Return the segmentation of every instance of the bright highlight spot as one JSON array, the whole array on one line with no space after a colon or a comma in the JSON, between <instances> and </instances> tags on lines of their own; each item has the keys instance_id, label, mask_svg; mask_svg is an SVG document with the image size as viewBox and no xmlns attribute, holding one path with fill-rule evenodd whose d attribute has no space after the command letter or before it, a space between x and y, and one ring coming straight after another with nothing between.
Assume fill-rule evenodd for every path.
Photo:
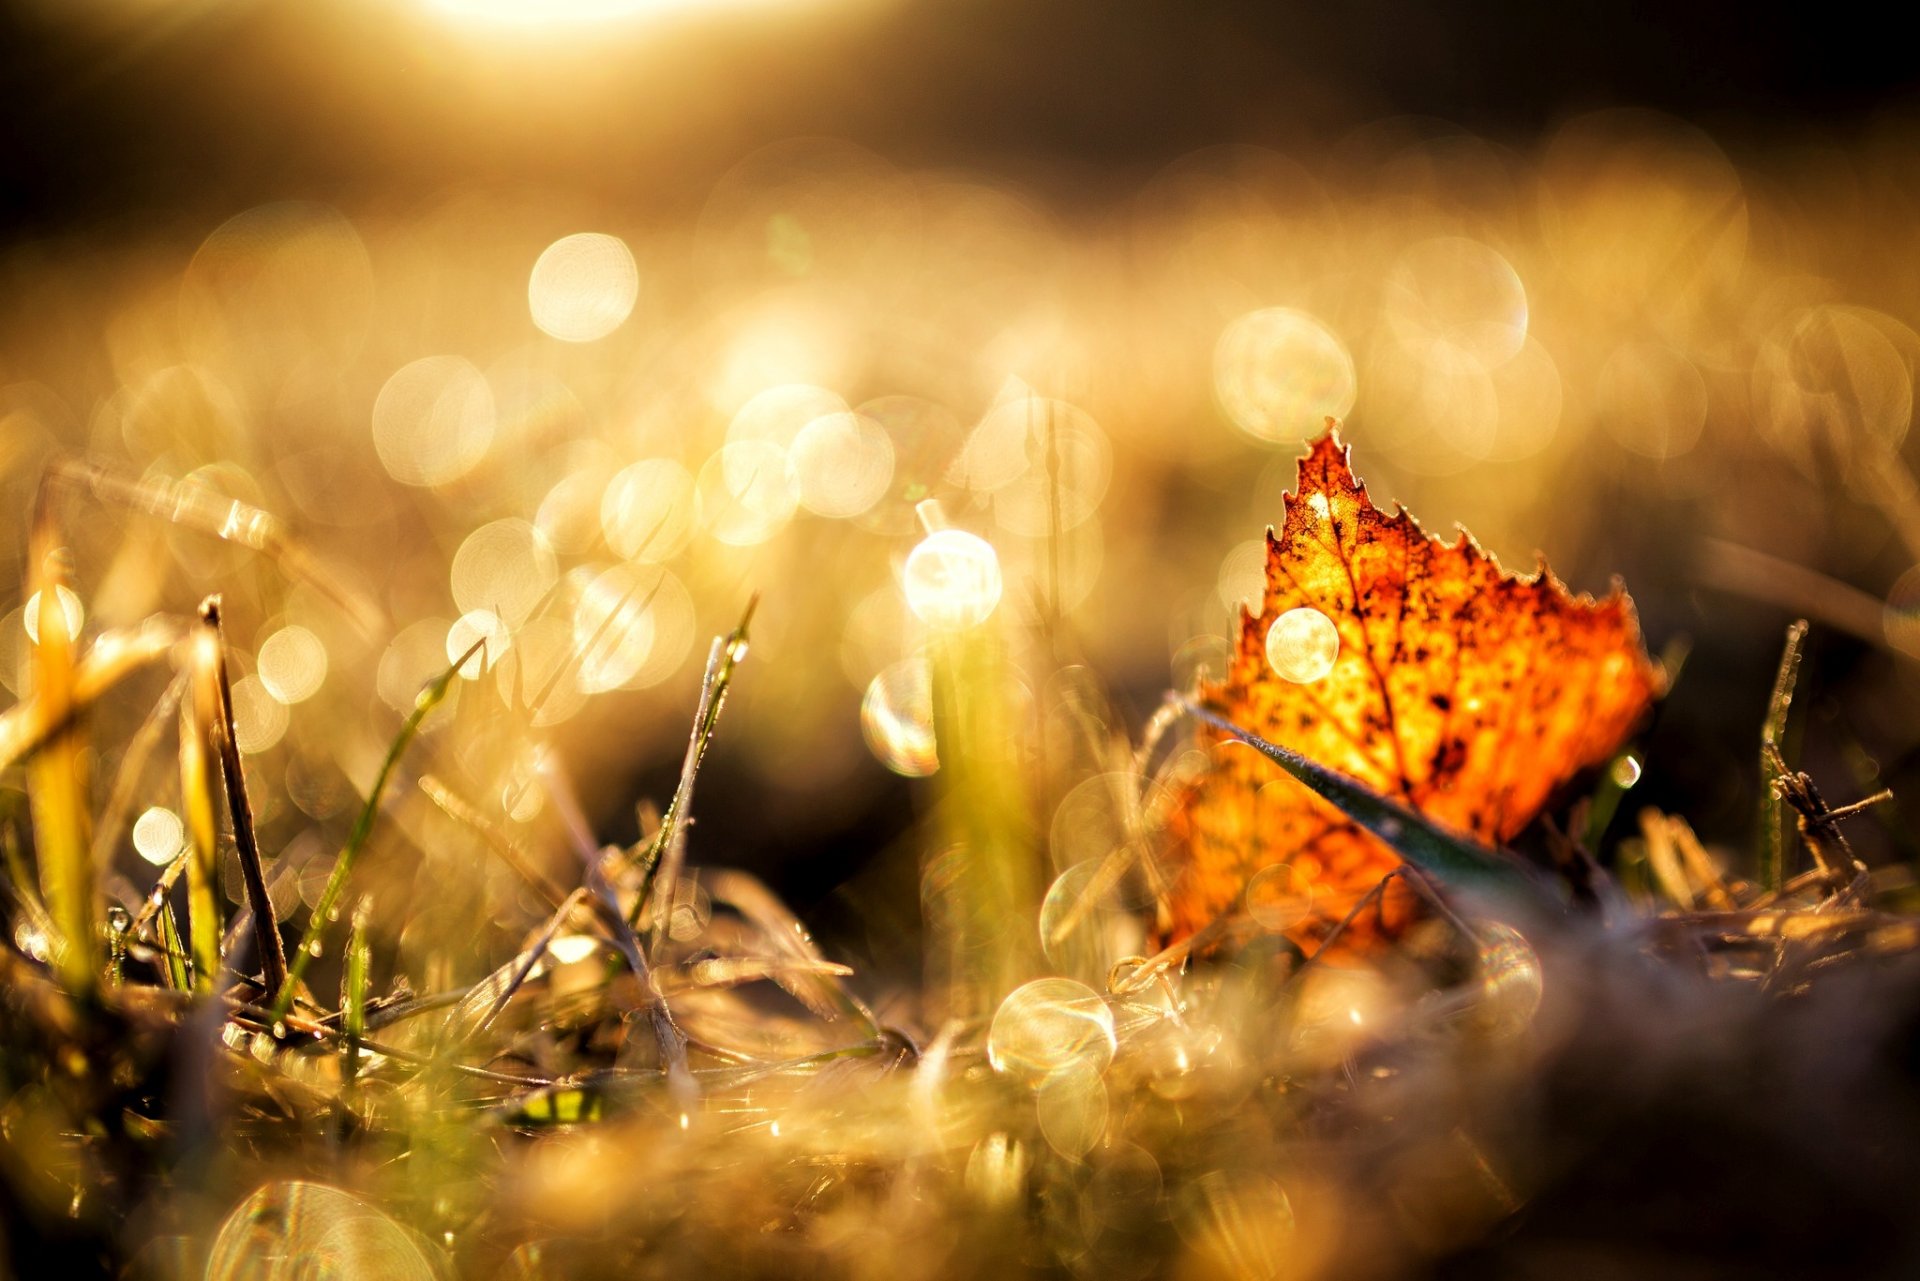
<instances>
[{"instance_id":1,"label":"bright highlight spot","mask_svg":"<svg viewBox=\"0 0 1920 1281\"><path fill-rule=\"evenodd\" d=\"M72 639L78 636L84 623L84 607L76 592L63 585L55 587L55 599L60 606L68 638ZM40 640L41 604L41 593L36 591L28 599L22 613L24 628L31 642L38 644Z\"/></svg>"},{"instance_id":2,"label":"bright highlight spot","mask_svg":"<svg viewBox=\"0 0 1920 1281\"><path fill-rule=\"evenodd\" d=\"M411 711L423 687L443 673L454 655L447 655L448 623L443 619L428 618L416 621L400 631L386 647L376 668L376 692L388 706L403 714ZM450 698L443 708L450 707L455 700Z\"/></svg>"},{"instance_id":3,"label":"bright highlight spot","mask_svg":"<svg viewBox=\"0 0 1920 1281\"><path fill-rule=\"evenodd\" d=\"M1089 414L1068 402L1024 394L1001 400L977 423L950 469L950 478L976 492L995 494L996 517L1011 530L1030 536L1044 536L1057 524L1068 529L1091 517L1104 496L1111 474L1111 448L1103 430Z\"/></svg>"},{"instance_id":4,"label":"bright highlight spot","mask_svg":"<svg viewBox=\"0 0 1920 1281\"><path fill-rule=\"evenodd\" d=\"M1300 607L1283 612L1269 628L1266 638L1266 651L1269 662L1277 674L1289 681L1302 684L1317 682L1329 674L1339 653L1340 639L1334 623L1324 613L1310 607Z\"/></svg>"},{"instance_id":5,"label":"bright highlight spot","mask_svg":"<svg viewBox=\"0 0 1920 1281\"><path fill-rule=\"evenodd\" d=\"M1496 1036L1511 1037L1526 1030L1543 1000L1544 982L1540 962L1533 948L1519 932L1501 922L1486 922L1478 927L1481 992L1479 1022Z\"/></svg>"},{"instance_id":6,"label":"bright highlight spot","mask_svg":"<svg viewBox=\"0 0 1920 1281\"><path fill-rule=\"evenodd\" d=\"M305 1273L342 1277L379 1277L386 1281L431 1281L438 1274L421 1249L420 1238L377 1209L337 1189L322 1184L294 1181L268 1184L254 1191L229 1214L213 1243L203 1275L210 1281L240 1281L247 1278Z\"/></svg>"},{"instance_id":7,"label":"bright highlight spot","mask_svg":"<svg viewBox=\"0 0 1920 1281\"><path fill-rule=\"evenodd\" d=\"M1047 958L1062 969L1074 962L1077 952L1089 954L1105 966L1138 949L1140 930L1115 893L1117 884L1095 893L1095 886L1108 860L1097 856L1074 864L1057 877L1044 898L1039 916L1039 937ZM1105 779L1096 779L1097 784L1105 786ZM1056 835L1061 824L1055 823Z\"/></svg>"},{"instance_id":8,"label":"bright highlight spot","mask_svg":"<svg viewBox=\"0 0 1920 1281\"><path fill-rule=\"evenodd\" d=\"M598 940L589 935L577 934L567 934L554 938L546 950L557 964L571 964L588 959L600 949Z\"/></svg>"},{"instance_id":9,"label":"bright highlight spot","mask_svg":"<svg viewBox=\"0 0 1920 1281\"><path fill-rule=\"evenodd\" d=\"M591 25L702 8L745 8L757 4L769 4L770 0L687 0L425 0L429 4L455 18L506 27Z\"/></svg>"},{"instance_id":10,"label":"bright highlight spot","mask_svg":"<svg viewBox=\"0 0 1920 1281\"><path fill-rule=\"evenodd\" d=\"M911 551L904 566L903 589L910 609L922 621L935 628L958 629L983 623L993 612L1001 598L1003 587L998 557L989 542L962 530L946 529L932 533Z\"/></svg>"},{"instance_id":11,"label":"bright highlight spot","mask_svg":"<svg viewBox=\"0 0 1920 1281\"><path fill-rule=\"evenodd\" d=\"M292 625L275 632L260 645L257 658L257 672L264 688L276 701L291 705L304 701L318 692L328 672L328 654L323 643L315 633L305 627Z\"/></svg>"},{"instance_id":12,"label":"bright highlight spot","mask_svg":"<svg viewBox=\"0 0 1920 1281\"><path fill-rule=\"evenodd\" d=\"M681 464L666 458L643 459L618 472L606 485L600 505L600 522L609 547L623 559L659 563L675 557L689 542L696 524L695 479Z\"/></svg>"},{"instance_id":13,"label":"bright highlight spot","mask_svg":"<svg viewBox=\"0 0 1920 1281\"><path fill-rule=\"evenodd\" d=\"M1709 413L1709 395L1703 376L1685 354L1659 343L1629 342L1614 350L1600 370L1595 387L1595 416L1624 448L1647 458L1663 459L1684 455L1699 442Z\"/></svg>"},{"instance_id":14,"label":"bright highlight spot","mask_svg":"<svg viewBox=\"0 0 1920 1281\"><path fill-rule=\"evenodd\" d=\"M533 321L543 332L562 341L585 343L605 337L628 319L636 302L639 284L636 263L627 245L617 237L596 233L582 233L564 237L548 247L536 261L529 282L529 303Z\"/></svg>"},{"instance_id":15,"label":"bright highlight spot","mask_svg":"<svg viewBox=\"0 0 1920 1281\"><path fill-rule=\"evenodd\" d=\"M570 621L545 615L523 626L515 634L513 647L503 659L498 679L503 690L519 690L525 703L532 711L532 722L536 727L562 723L583 708L588 697L579 680L574 648L574 632Z\"/></svg>"},{"instance_id":16,"label":"bright highlight spot","mask_svg":"<svg viewBox=\"0 0 1920 1281\"><path fill-rule=\"evenodd\" d=\"M165 866L179 854L184 845L185 836L182 820L170 810L160 807L153 807L144 811L135 822L132 829L132 840L136 850L144 860L158 866Z\"/></svg>"}]
</instances>

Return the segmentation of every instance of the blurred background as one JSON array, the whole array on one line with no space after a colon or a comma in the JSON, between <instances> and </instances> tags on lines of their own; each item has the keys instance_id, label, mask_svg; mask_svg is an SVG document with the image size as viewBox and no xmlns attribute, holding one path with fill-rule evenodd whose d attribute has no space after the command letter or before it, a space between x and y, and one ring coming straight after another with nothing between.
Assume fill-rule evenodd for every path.
<instances>
[{"instance_id":1,"label":"blurred background","mask_svg":"<svg viewBox=\"0 0 1920 1281\"><path fill-rule=\"evenodd\" d=\"M312 900L381 753L421 684L483 636L489 665L435 721L422 761L502 822L548 830L530 775L544 752L565 765L602 839L634 840L637 800L670 793L708 644L759 594L752 648L701 788L693 860L757 870L854 963L900 973L915 966L920 853L910 836L932 768L921 627L901 591L925 500L996 550L1008 634L1044 624L1054 652L1099 674L1134 733L1165 691L1218 664L1302 443L1329 413L1347 420L1360 475L1444 534L1458 521L1515 569L1540 552L1579 590L1626 578L1653 649L1692 647L1674 693L1641 743L1640 803L1680 811L1740 865L1755 827L1758 729L1786 621L1814 618L1800 756L1838 801L1886 784L1911 796L1920 701L1920 499L1908 440L1920 343L1920 124L1900 43L1863 14L1782 4L1165 5L1136 0L333 0L11 0L0 8L0 482L16 521L0 550L0 681L19 694L25 513L47 460L62 453L274 512L372 608L371 628L263 558L144 513L81 496L66 507L79 615L92 633L225 593L241 729L280 893ZM525 892L417 796L391 836L435 938ZM134 826L121 871L143 881L178 845L163 791L144 847ZM97 736L104 779L166 680L156 672ZM1875 861L1911 857L1894 806L1858 839Z\"/></svg>"}]
</instances>

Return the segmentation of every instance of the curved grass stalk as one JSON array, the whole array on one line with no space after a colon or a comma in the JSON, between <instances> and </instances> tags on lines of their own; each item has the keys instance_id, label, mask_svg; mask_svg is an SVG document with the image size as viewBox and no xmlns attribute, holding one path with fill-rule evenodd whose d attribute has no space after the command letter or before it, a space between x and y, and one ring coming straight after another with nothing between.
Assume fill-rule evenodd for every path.
<instances>
[{"instance_id":1,"label":"curved grass stalk","mask_svg":"<svg viewBox=\"0 0 1920 1281\"><path fill-rule=\"evenodd\" d=\"M320 898L316 904L285 981L279 985L270 1008L275 1018L283 1018L291 1008L294 994L309 963L319 953L327 927L337 917L338 903L354 864L369 839L385 793L402 756L417 734L426 717L445 699L453 681L469 660L485 646L485 639L476 642L419 693L413 709L392 742L367 799L337 858Z\"/></svg>"}]
</instances>

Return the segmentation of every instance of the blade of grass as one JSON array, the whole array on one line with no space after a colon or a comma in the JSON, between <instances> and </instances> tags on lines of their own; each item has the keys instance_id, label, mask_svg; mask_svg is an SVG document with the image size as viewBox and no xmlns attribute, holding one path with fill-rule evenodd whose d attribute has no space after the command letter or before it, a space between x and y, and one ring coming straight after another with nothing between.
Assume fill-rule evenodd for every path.
<instances>
[{"instance_id":1,"label":"blade of grass","mask_svg":"<svg viewBox=\"0 0 1920 1281\"><path fill-rule=\"evenodd\" d=\"M157 918L159 930L159 945L165 959L164 977L169 988L178 991L188 991L194 985L172 907L163 900Z\"/></svg>"},{"instance_id":2,"label":"blade of grass","mask_svg":"<svg viewBox=\"0 0 1920 1281\"><path fill-rule=\"evenodd\" d=\"M191 850L184 849L164 868L146 897L144 904L135 919L134 930L137 937L144 938L167 900L167 896L184 871L191 858Z\"/></svg>"},{"instance_id":3,"label":"blade of grass","mask_svg":"<svg viewBox=\"0 0 1920 1281\"><path fill-rule=\"evenodd\" d=\"M724 642L716 640L703 676L702 689L680 775L658 831L641 856L639 892L627 921L637 929L650 903L655 884L663 881L671 887L684 857L684 832L696 777L713 737L734 670L748 653L750 624L758 602L758 595L751 597L737 626ZM656 943L666 924L657 914L651 928Z\"/></svg>"},{"instance_id":4,"label":"blade of grass","mask_svg":"<svg viewBox=\"0 0 1920 1281\"><path fill-rule=\"evenodd\" d=\"M1702 555L1696 571L1702 584L1822 621L1822 625L1909 658L1917 657L1888 638L1885 601L1799 564L1729 542L1710 538L1701 540Z\"/></svg>"},{"instance_id":5,"label":"blade of grass","mask_svg":"<svg viewBox=\"0 0 1920 1281\"><path fill-rule=\"evenodd\" d=\"M352 1082L357 1072L361 1044L366 1031L366 1013L370 975L370 947L366 935L371 906L370 899L362 897L353 913L342 980L341 1001L345 1039L345 1057L342 1070L345 1081Z\"/></svg>"},{"instance_id":6,"label":"blade of grass","mask_svg":"<svg viewBox=\"0 0 1920 1281\"><path fill-rule=\"evenodd\" d=\"M1783 881L1785 870L1785 801L1776 793L1778 749L1784 741L1808 623L1803 619L1789 625L1761 733L1760 758L1760 881L1763 890L1778 891Z\"/></svg>"},{"instance_id":7,"label":"blade of grass","mask_svg":"<svg viewBox=\"0 0 1920 1281\"><path fill-rule=\"evenodd\" d=\"M531 945L470 990L456 1007L448 1022L454 1045L464 1045L485 1031L528 980L545 956L552 941L577 906L586 900L587 890L575 890L558 904Z\"/></svg>"},{"instance_id":8,"label":"blade of grass","mask_svg":"<svg viewBox=\"0 0 1920 1281\"><path fill-rule=\"evenodd\" d=\"M391 778L427 716L443 701L461 669L485 644L484 638L476 642L418 694L414 707L392 742L368 796L337 858L293 959L291 971L278 989L270 1007L276 1017L283 1017L291 1007L296 988L312 958L319 953L327 927L337 915L337 905L356 860L368 842Z\"/></svg>"},{"instance_id":9,"label":"blade of grass","mask_svg":"<svg viewBox=\"0 0 1920 1281\"><path fill-rule=\"evenodd\" d=\"M219 974L224 927L220 902L215 785L211 761L217 750L219 690L217 669L218 640L204 630L192 648L188 675L192 687L183 702L179 720L179 756L181 803L188 848L188 928L199 990L210 990Z\"/></svg>"},{"instance_id":10,"label":"blade of grass","mask_svg":"<svg viewBox=\"0 0 1920 1281\"><path fill-rule=\"evenodd\" d=\"M28 765L28 789L42 897L58 934L54 941L56 968L69 992L80 994L93 991L100 971L98 924L102 907L93 872L84 735L75 685L75 638L60 593L67 589L66 552L60 545L46 486L38 496L29 545L30 585L38 604L37 641L33 648L34 697L55 729L36 749Z\"/></svg>"},{"instance_id":11,"label":"blade of grass","mask_svg":"<svg viewBox=\"0 0 1920 1281\"><path fill-rule=\"evenodd\" d=\"M1040 973L1044 966L1040 935L1030 926L1037 918L1045 888L1028 773L1015 748L1019 712L1008 695L1015 685L1005 640L988 621L971 627L937 631L927 646L937 758L939 857L951 874L927 903L933 910L932 934L939 940L934 964L938 1016L965 1019L989 1017L1009 991ZM1008 930L1009 921L1029 922L1028 929Z\"/></svg>"},{"instance_id":12,"label":"blade of grass","mask_svg":"<svg viewBox=\"0 0 1920 1281\"><path fill-rule=\"evenodd\" d=\"M117 683L141 667L167 653L180 638L179 625L172 619L152 619L131 630L102 633L75 665L69 702L57 709L36 692L0 715L0 768L4 768L39 747Z\"/></svg>"},{"instance_id":13,"label":"blade of grass","mask_svg":"<svg viewBox=\"0 0 1920 1281\"><path fill-rule=\"evenodd\" d=\"M881 1030L873 1012L839 981L842 968L830 966L797 916L760 880L747 873L730 869L701 869L701 879L713 901L727 903L757 926L779 959L796 963L790 971L772 970L767 975L815 1013L830 1019L847 1016L863 1024L872 1035Z\"/></svg>"},{"instance_id":14,"label":"blade of grass","mask_svg":"<svg viewBox=\"0 0 1920 1281\"><path fill-rule=\"evenodd\" d=\"M383 622L379 609L365 594L351 589L309 549L290 534L281 520L268 512L220 494L204 486L164 478L127 476L91 462L64 459L50 466L49 479L77 487L97 500L151 515L205 535L244 546L269 558L290 578L306 582L334 603L363 637L377 636Z\"/></svg>"},{"instance_id":15,"label":"blade of grass","mask_svg":"<svg viewBox=\"0 0 1920 1281\"><path fill-rule=\"evenodd\" d=\"M1323 766L1290 749L1277 745L1178 695L1169 695L1200 721L1256 749L1312 791L1388 845L1398 855L1449 888L1477 887L1505 893L1534 903L1558 905L1544 885L1519 861L1485 846L1472 837L1450 829L1351 778Z\"/></svg>"},{"instance_id":16,"label":"blade of grass","mask_svg":"<svg viewBox=\"0 0 1920 1281\"><path fill-rule=\"evenodd\" d=\"M57 938L57 928L35 889L35 881L27 865L15 828L9 824L0 829L0 856L4 857L8 877L6 889L30 927L50 943Z\"/></svg>"},{"instance_id":17,"label":"blade of grass","mask_svg":"<svg viewBox=\"0 0 1920 1281\"><path fill-rule=\"evenodd\" d=\"M218 594L205 598L200 607L203 629L197 642L199 662L211 667L213 685L217 693L217 739L223 779L246 896L252 911L255 943L266 992L283 989L287 980L287 962L265 876L236 735L231 690L221 623L221 603Z\"/></svg>"}]
</instances>

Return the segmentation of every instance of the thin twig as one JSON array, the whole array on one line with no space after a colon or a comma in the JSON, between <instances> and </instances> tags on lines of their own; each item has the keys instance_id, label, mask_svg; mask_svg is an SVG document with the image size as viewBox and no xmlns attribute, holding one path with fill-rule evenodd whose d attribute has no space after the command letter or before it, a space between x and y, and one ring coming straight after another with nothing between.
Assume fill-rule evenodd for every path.
<instances>
[{"instance_id":1,"label":"thin twig","mask_svg":"<svg viewBox=\"0 0 1920 1281\"><path fill-rule=\"evenodd\" d=\"M1790 769L1775 747L1767 747L1778 776L1774 785L1779 794L1797 813L1800 833L1831 888L1836 891L1851 887L1864 879L1867 870L1854 854L1838 825L1839 821L1891 796L1889 791L1836 810L1829 807L1808 774Z\"/></svg>"},{"instance_id":2,"label":"thin twig","mask_svg":"<svg viewBox=\"0 0 1920 1281\"><path fill-rule=\"evenodd\" d=\"M219 693L219 748L223 778L246 895L253 912L254 935L266 992L280 992L287 984L287 962L263 868L235 732L233 705L221 623L221 599L217 594L207 597L200 606L201 621L213 638L213 662Z\"/></svg>"}]
</instances>

